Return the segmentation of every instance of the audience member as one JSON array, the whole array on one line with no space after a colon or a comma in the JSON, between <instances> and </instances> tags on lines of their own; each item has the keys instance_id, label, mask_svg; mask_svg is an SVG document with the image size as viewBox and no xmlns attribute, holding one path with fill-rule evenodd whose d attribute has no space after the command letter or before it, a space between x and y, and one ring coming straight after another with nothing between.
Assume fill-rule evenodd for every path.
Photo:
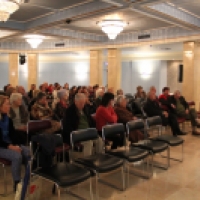
<instances>
[{"instance_id":1,"label":"audience member","mask_svg":"<svg viewBox=\"0 0 200 200\"><path fill-rule=\"evenodd\" d=\"M135 95L135 99L141 99L145 100L146 98L146 93L144 91L142 86L138 86L137 89L137 93Z\"/></svg>"},{"instance_id":2,"label":"audience member","mask_svg":"<svg viewBox=\"0 0 200 200\"><path fill-rule=\"evenodd\" d=\"M86 98L84 94L80 93L75 94L75 98L74 103L69 106L66 110L64 117L63 124L63 138L64 142L70 145L71 144L70 139L70 135L72 131L83 129L86 129L94 126L93 121L90 115L87 115L87 113L85 109Z\"/></svg>"},{"instance_id":3,"label":"audience member","mask_svg":"<svg viewBox=\"0 0 200 200\"><path fill-rule=\"evenodd\" d=\"M102 136L102 127L108 124L118 123L117 122L117 116L115 112L113 106L114 108L114 94L110 93L106 92L102 98L102 101L100 106L98 108L96 112L96 127L100 136L101 138ZM116 136L114 137L109 137L108 139L112 141L113 141L112 147L110 148L115 149L119 146L123 146L124 138L123 139L124 135L122 134L116 134Z\"/></svg>"},{"instance_id":4,"label":"audience member","mask_svg":"<svg viewBox=\"0 0 200 200\"><path fill-rule=\"evenodd\" d=\"M24 146L19 142L20 140L19 136L17 135L12 121L8 116L8 114L10 110L10 105L8 97L4 96L0 96L0 157L8 160L11 161L11 170L14 183L14 189L16 192L17 185L21 180L21 168L22 160L27 165L30 153L29 148Z\"/></svg>"},{"instance_id":5,"label":"audience member","mask_svg":"<svg viewBox=\"0 0 200 200\"><path fill-rule=\"evenodd\" d=\"M64 115L68 106L69 106L68 101L68 93L66 89L61 89L63 90L59 90L57 94L59 100L55 107L55 114L59 119L60 120L64 118Z\"/></svg>"},{"instance_id":6,"label":"audience member","mask_svg":"<svg viewBox=\"0 0 200 200\"><path fill-rule=\"evenodd\" d=\"M14 87L8 86L6 92L6 96L10 97L11 94L15 92L16 92L16 88Z\"/></svg>"},{"instance_id":7,"label":"audience member","mask_svg":"<svg viewBox=\"0 0 200 200\"><path fill-rule=\"evenodd\" d=\"M21 94L22 94L22 96L23 104L24 104L26 108L28 108L30 100L27 95L23 86L18 86L17 88L17 92Z\"/></svg>"},{"instance_id":8,"label":"audience member","mask_svg":"<svg viewBox=\"0 0 200 200\"><path fill-rule=\"evenodd\" d=\"M137 119L137 118L133 116L133 114L126 109L127 105L127 101L126 98L121 95L119 95L116 100L115 113L117 114L118 122L119 123L123 123L126 127L127 122ZM138 131L133 131L129 133L129 140L132 142L130 143L135 143L139 141L144 139L144 135L141 131L137 130Z\"/></svg>"},{"instance_id":9,"label":"audience member","mask_svg":"<svg viewBox=\"0 0 200 200\"><path fill-rule=\"evenodd\" d=\"M194 108L189 108L189 106L185 99L181 94L179 90L175 91L173 96L171 96L171 103L174 105L175 109L176 116L179 117L184 118L191 121L192 129L192 134L195 135L200 135L200 133L197 129L197 127L200 127L200 125L197 121L197 114Z\"/></svg>"},{"instance_id":10,"label":"audience member","mask_svg":"<svg viewBox=\"0 0 200 200\"><path fill-rule=\"evenodd\" d=\"M150 92L148 95L148 98L146 104L144 106L144 110L146 113L148 117L159 116L161 117L163 125L166 126L169 124L172 130L174 136L179 135L185 135L185 133L181 131L175 115L173 113L165 111L163 111L159 104L159 103L156 98L156 94L154 92Z\"/></svg>"},{"instance_id":11,"label":"audience member","mask_svg":"<svg viewBox=\"0 0 200 200\"><path fill-rule=\"evenodd\" d=\"M117 92L117 96L125 95L123 93L123 90L122 89L118 89Z\"/></svg>"},{"instance_id":12,"label":"audience member","mask_svg":"<svg viewBox=\"0 0 200 200\"><path fill-rule=\"evenodd\" d=\"M95 94L96 98L95 100L94 100L96 108L97 109L101 104L102 98L104 94L103 90L99 88L100 89L96 90L96 96Z\"/></svg>"},{"instance_id":13,"label":"audience member","mask_svg":"<svg viewBox=\"0 0 200 200\"><path fill-rule=\"evenodd\" d=\"M39 92L36 101L36 103L32 106L31 111L31 117L36 120L42 120L47 119L51 120L52 127L47 130L45 130L45 133L55 133L55 132L60 130L61 126L60 123L54 120L53 121L54 114L50 107L49 106L46 98L46 94L41 92Z\"/></svg>"},{"instance_id":14,"label":"audience member","mask_svg":"<svg viewBox=\"0 0 200 200\"><path fill-rule=\"evenodd\" d=\"M67 83L65 83L63 89L69 90L69 84Z\"/></svg>"},{"instance_id":15,"label":"audience member","mask_svg":"<svg viewBox=\"0 0 200 200\"><path fill-rule=\"evenodd\" d=\"M31 99L33 99L33 94L36 89L36 85L35 84L31 84L31 88L29 92L28 93L28 97Z\"/></svg>"}]
</instances>

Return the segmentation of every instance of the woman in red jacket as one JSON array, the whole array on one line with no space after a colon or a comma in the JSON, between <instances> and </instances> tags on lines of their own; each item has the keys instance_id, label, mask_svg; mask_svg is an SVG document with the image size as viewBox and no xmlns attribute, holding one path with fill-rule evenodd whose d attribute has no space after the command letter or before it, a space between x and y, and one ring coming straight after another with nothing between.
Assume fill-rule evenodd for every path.
<instances>
[{"instance_id":1,"label":"woman in red jacket","mask_svg":"<svg viewBox=\"0 0 200 200\"><path fill-rule=\"evenodd\" d=\"M117 122L117 116L113 108L114 106L114 95L111 93L107 92L107 94L106 92L102 98L102 101L100 106L98 108L96 112L96 127L100 136L102 137L102 127L108 124L118 123ZM122 146L124 142L124 136L116 133L116 136L107 138L108 139L112 141L113 143L111 148L114 149L115 149L119 146Z\"/></svg>"}]
</instances>

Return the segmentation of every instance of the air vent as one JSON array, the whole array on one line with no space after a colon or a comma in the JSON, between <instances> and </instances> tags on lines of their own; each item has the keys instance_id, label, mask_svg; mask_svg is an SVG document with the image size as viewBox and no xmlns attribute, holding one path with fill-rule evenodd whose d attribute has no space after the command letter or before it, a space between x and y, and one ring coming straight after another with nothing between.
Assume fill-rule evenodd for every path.
<instances>
[{"instance_id":1,"label":"air vent","mask_svg":"<svg viewBox=\"0 0 200 200\"><path fill-rule=\"evenodd\" d=\"M150 34L146 34L144 35L140 35L139 34L138 39L149 39L151 37Z\"/></svg>"},{"instance_id":2,"label":"air vent","mask_svg":"<svg viewBox=\"0 0 200 200\"><path fill-rule=\"evenodd\" d=\"M55 47L61 47L65 46L65 43L57 43L56 42Z\"/></svg>"}]
</instances>

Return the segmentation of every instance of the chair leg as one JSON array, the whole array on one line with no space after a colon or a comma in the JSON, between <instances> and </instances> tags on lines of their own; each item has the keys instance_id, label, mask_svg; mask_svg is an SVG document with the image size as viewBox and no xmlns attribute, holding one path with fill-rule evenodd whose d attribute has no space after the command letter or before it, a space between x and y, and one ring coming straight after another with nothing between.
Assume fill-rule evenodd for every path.
<instances>
[{"instance_id":1,"label":"chair leg","mask_svg":"<svg viewBox=\"0 0 200 200\"><path fill-rule=\"evenodd\" d=\"M92 182L92 178L90 178L90 199L93 200L93 195Z\"/></svg>"},{"instance_id":2,"label":"chair leg","mask_svg":"<svg viewBox=\"0 0 200 200\"><path fill-rule=\"evenodd\" d=\"M96 171L96 199L99 200L99 187L98 183L99 179L99 175Z\"/></svg>"},{"instance_id":3,"label":"chair leg","mask_svg":"<svg viewBox=\"0 0 200 200\"><path fill-rule=\"evenodd\" d=\"M2 167L3 166L4 182L4 196L8 195L7 194L7 184L6 171L6 167L3 163Z\"/></svg>"},{"instance_id":4,"label":"chair leg","mask_svg":"<svg viewBox=\"0 0 200 200\"><path fill-rule=\"evenodd\" d=\"M56 184L58 196L58 200L60 200L61 195L60 192L60 187Z\"/></svg>"},{"instance_id":5,"label":"chair leg","mask_svg":"<svg viewBox=\"0 0 200 200\"><path fill-rule=\"evenodd\" d=\"M121 168L122 182L122 191L126 190L125 189L125 182L124 178L125 180L124 171L124 164Z\"/></svg>"}]
</instances>

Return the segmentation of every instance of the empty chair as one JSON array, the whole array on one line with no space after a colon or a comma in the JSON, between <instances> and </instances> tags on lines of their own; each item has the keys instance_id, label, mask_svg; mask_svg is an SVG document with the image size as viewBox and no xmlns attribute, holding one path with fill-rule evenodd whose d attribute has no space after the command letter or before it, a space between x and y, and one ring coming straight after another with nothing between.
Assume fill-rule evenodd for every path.
<instances>
[{"instance_id":1,"label":"empty chair","mask_svg":"<svg viewBox=\"0 0 200 200\"><path fill-rule=\"evenodd\" d=\"M99 174L109 172L114 170L118 168L121 168L122 175L123 191L125 188L124 174L123 165L123 159L118 158L110 155L101 153L98 153L93 155L84 157L82 158L78 158L74 160L73 161L82 165L88 168L89 169L95 174L96 178L96 192L97 200L99 197L98 186ZM98 141L98 134L97 130L93 128L89 128L89 129L74 131L71 134L71 139L72 151L73 149L75 144L80 142L87 141Z\"/></svg>"},{"instance_id":2,"label":"empty chair","mask_svg":"<svg viewBox=\"0 0 200 200\"><path fill-rule=\"evenodd\" d=\"M152 162L151 162L153 166L162 168L167 169L168 169L169 165L169 159L170 153L168 145L164 142L158 141L147 139L137 144L132 144L133 146L137 146L139 148L144 149L148 151L149 151L152 156ZM165 166L158 164L160 165L156 165L154 162L154 156L156 153L160 153L166 151L167 149L167 164ZM132 122L127 123L127 128L128 132L135 130L135 121L130 121ZM146 139L147 137L147 128L148 128L143 121L144 126L143 127L145 131ZM142 120L140 120L141 125L140 125L142 129ZM147 121L146 119L145 122Z\"/></svg>"},{"instance_id":3,"label":"empty chair","mask_svg":"<svg viewBox=\"0 0 200 200\"><path fill-rule=\"evenodd\" d=\"M56 186L58 195L58 200L60 200L60 193L61 188L65 188L65 189L78 184L88 179L90 179L90 198L93 199L92 186L91 175L90 171L81 167L77 165L64 162L55 164L51 164L54 162L49 161L49 163L52 163L44 167L38 168L30 173L33 175L36 175L43 179L53 183ZM32 154L34 157L37 156L38 151L42 148L44 148L41 142L41 144L40 144L37 139L37 147L36 151L32 152ZM31 150L33 150L33 145L31 141L30 146L31 144ZM35 137L33 137L33 142L36 142ZM46 142L52 141L50 140L46 140ZM32 162L34 159L32 156ZM50 142L48 145L51 144ZM46 143L45 146L46 148Z\"/></svg>"},{"instance_id":4,"label":"empty chair","mask_svg":"<svg viewBox=\"0 0 200 200\"><path fill-rule=\"evenodd\" d=\"M149 153L148 151L140 148L134 147L127 147L126 141L125 139L124 147L126 148L121 148L114 150L108 150L104 153L108 154L124 159L128 172L128 178L129 176L129 164L135 162L140 161L148 157ZM117 134L124 134L124 138L126 138L126 134L124 125L122 124L115 124L111 125L107 125L103 127L102 132L102 137L104 140L105 142L106 136L111 137ZM140 120L137 124L137 122L135 122L135 130L138 130L140 125ZM142 122L143 128L144 126ZM127 135L127 139L129 138Z\"/></svg>"},{"instance_id":5,"label":"empty chair","mask_svg":"<svg viewBox=\"0 0 200 200\"><path fill-rule=\"evenodd\" d=\"M154 138L152 138L152 140L161 141L166 143L171 147L179 146L181 145L182 152L181 153L181 159L178 159L170 157L170 159L181 162L183 161L183 148L184 140L180 137L176 137L172 135L168 135L166 134L162 135L162 131L160 131L158 132L160 132L159 136ZM157 117L154 117L147 119L147 123L149 127L156 126L158 126L158 129L160 130L161 125L162 127L162 121L160 117L159 116L155 116ZM170 154L171 156L171 151Z\"/></svg>"}]
</instances>

